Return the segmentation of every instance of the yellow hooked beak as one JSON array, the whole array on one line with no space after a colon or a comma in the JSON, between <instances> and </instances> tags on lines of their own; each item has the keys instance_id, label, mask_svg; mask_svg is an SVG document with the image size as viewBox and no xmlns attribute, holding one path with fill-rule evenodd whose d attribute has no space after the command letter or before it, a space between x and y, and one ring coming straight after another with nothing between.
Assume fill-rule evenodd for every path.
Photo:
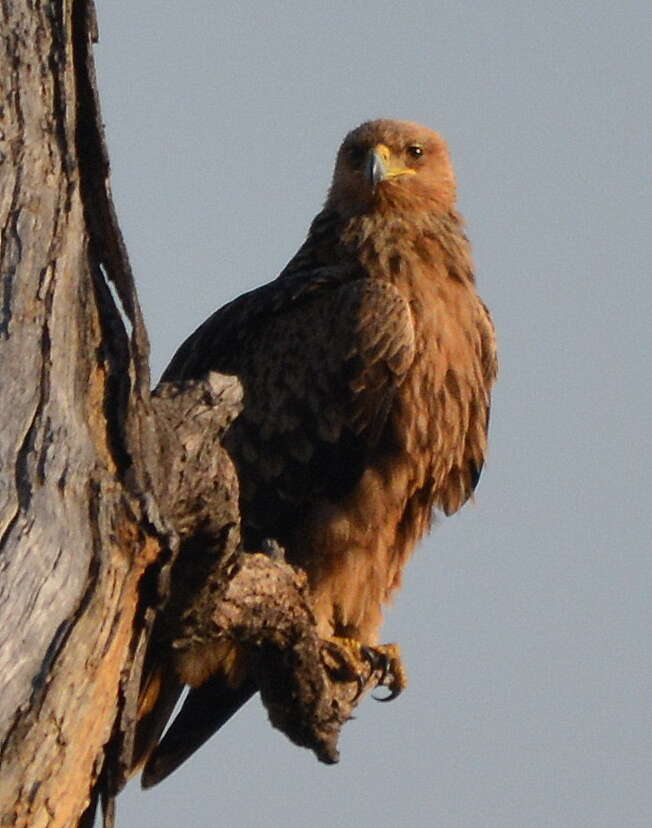
<instances>
[{"instance_id":1,"label":"yellow hooked beak","mask_svg":"<svg viewBox=\"0 0 652 828\"><path fill-rule=\"evenodd\" d=\"M375 189L381 181L391 179L403 175L413 175L416 171L413 169L405 167L401 161L393 157L389 148L383 144L378 144L369 153L366 169L367 175L373 189Z\"/></svg>"}]
</instances>

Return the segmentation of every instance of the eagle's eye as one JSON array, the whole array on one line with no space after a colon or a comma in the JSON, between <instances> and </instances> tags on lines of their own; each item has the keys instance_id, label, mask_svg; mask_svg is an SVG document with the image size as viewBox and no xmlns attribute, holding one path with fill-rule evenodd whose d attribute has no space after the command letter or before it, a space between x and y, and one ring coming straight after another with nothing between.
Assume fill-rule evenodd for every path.
<instances>
[{"instance_id":1,"label":"eagle's eye","mask_svg":"<svg viewBox=\"0 0 652 828\"><path fill-rule=\"evenodd\" d=\"M407 146L407 152L412 158L417 159L421 158L424 154L424 150L422 146L417 144Z\"/></svg>"}]
</instances>

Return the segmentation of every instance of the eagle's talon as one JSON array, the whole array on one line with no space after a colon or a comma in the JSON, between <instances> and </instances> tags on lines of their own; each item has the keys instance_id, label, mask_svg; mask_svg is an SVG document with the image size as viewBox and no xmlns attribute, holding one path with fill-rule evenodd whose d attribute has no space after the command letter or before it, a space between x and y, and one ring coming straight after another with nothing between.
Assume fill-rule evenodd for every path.
<instances>
[{"instance_id":1,"label":"eagle's talon","mask_svg":"<svg viewBox=\"0 0 652 828\"><path fill-rule=\"evenodd\" d=\"M375 687L386 686L390 693L385 697L372 696L379 701L390 701L397 697L408 684L401 660L398 646L393 644L373 646L362 644L354 639L335 637L323 641L325 650L334 658L334 663L326 666L341 681L356 682L357 688L353 701L357 701L370 683L375 679Z\"/></svg>"},{"instance_id":2,"label":"eagle's talon","mask_svg":"<svg viewBox=\"0 0 652 828\"><path fill-rule=\"evenodd\" d=\"M363 645L361 648L361 654L370 664L372 673L380 670L380 676L376 685L383 685L388 673L390 670L390 660L386 653L378 649Z\"/></svg>"},{"instance_id":3,"label":"eagle's talon","mask_svg":"<svg viewBox=\"0 0 652 828\"><path fill-rule=\"evenodd\" d=\"M372 696L375 700L385 702L392 701L407 687L407 676L401 660L398 645L390 644L372 648L375 661L375 669L380 669L381 673L376 686L384 686L389 690L389 694L385 697Z\"/></svg>"},{"instance_id":4,"label":"eagle's talon","mask_svg":"<svg viewBox=\"0 0 652 828\"><path fill-rule=\"evenodd\" d=\"M372 697L375 701L382 702L388 702L393 700L398 697L404 688L403 688L396 684L393 684L386 687L390 691L388 695L384 697L379 697L372 693Z\"/></svg>"},{"instance_id":5,"label":"eagle's talon","mask_svg":"<svg viewBox=\"0 0 652 828\"><path fill-rule=\"evenodd\" d=\"M351 640L337 637L322 640L323 649L332 657L332 662L326 665L327 669L340 681L356 682L359 686L362 678L359 671L356 657L357 653L354 653Z\"/></svg>"},{"instance_id":6,"label":"eagle's talon","mask_svg":"<svg viewBox=\"0 0 652 828\"><path fill-rule=\"evenodd\" d=\"M359 673L356 677L356 681L357 687L356 692L353 698L353 701L356 702L359 700L365 690L366 682L363 678Z\"/></svg>"}]
</instances>

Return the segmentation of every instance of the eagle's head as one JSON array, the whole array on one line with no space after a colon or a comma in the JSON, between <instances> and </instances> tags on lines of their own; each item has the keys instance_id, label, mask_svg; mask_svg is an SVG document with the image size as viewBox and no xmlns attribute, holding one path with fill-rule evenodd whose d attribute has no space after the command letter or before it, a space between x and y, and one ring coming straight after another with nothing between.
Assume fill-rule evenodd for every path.
<instances>
[{"instance_id":1,"label":"eagle's head","mask_svg":"<svg viewBox=\"0 0 652 828\"><path fill-rule=\"evenodd\" d=\"M347 135L338 151L333 180L326 204L344 216L409 209L410 213L421 212L447 212L454 208L456 193L454 174L446 144L439 134L423 126L411 122L381 119L365 122Z\"/></svg>"}]
</instances>

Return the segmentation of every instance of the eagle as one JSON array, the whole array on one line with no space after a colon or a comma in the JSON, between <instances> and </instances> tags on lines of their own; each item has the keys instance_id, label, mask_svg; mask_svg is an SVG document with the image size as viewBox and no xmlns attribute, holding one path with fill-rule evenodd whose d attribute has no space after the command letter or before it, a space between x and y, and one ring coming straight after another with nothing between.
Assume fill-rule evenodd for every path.
<instances>
[{"instance_id":1,"label":"eagle","mask_svg":"<svg viewBox=\"0 0 652 828\"><path fill-rule=\"evenodd\" d=\"M497 373L495 334L489 311L477 294L469 243L456 204L456 182L446 143L438 133L412 122L383 119L365 122L346 136L337 155L332 183L323 209L312 222L305 242L276 279L239 297L215 312L181 345L163 375L162 382L200 380L213 371L238 376L243 388L243 408L223 439L239 478L243 547L256 551L270 538L282 546L287 561L305 571L318 632L322 638L376 646L385 604L399 587L404 566L437 512L452 515L472 496L485 461L491 390ZM163 677L145 687L146 712L157 721L138 760L146 761L142 781L148 787L168 775L233 714L258 689L233 645L220 641L173 664L173 694L160 693ZM162 740L158 741L183 684L192 686L182 710Z\"/></svg>"}]
</instances>

